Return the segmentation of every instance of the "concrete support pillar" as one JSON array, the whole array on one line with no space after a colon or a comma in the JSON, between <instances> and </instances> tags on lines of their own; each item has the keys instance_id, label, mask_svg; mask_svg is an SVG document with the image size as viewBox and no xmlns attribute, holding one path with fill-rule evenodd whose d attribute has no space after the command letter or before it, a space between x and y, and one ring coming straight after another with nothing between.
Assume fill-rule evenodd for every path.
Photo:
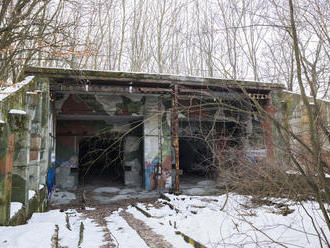
<instances>
[{"instance_id":1,"label":"concrete support pillar","mask_svg":"<svg viewBox=\"0 0 330 248\"><path fill-rule=\"evenodd\" d=\"M174 85L173 89L172 104L171 116L172 134L172 145L174 150L175 158L175 193L178 194L180 193L179 187L180 183L180 176L179 155L179 138L178 134L179 130L178 107L178 85Z\"/></svg>"},{"instance_id":2,"label":"concrete support pillar","mask_svg":"<svg viewBox=\"0 0 330 248\"><path fill-rule=\"evenodd\" d=\"M272 160L274 159L274 147L273 128L273 124L271 120L265 116L264 116L261 122L261 126L263 131L264 142L267 154L267 160L271 161ZM274 117L275 113L275 108L272 102L272 98L270 94L268 94L268 100L265 106L264 107L265 111L272 117Z\"/></svg>"},{"instance_id":3,"label":"concrete support pillar","mask_svg":"<svg viewBox=\"0 0 330 248\"><path fill-rule=\"evenodd\" d=\"M29 124L25 124L27 129L21 130L17 133L15 133L15 144L14 159L14 163L12 175L12 202L21 202L27 206L28 201L29 179L29 172L28 168L29 158L30 134L28 131L27 126Z\"/></svg>"},{"instance_id":4,"label":"concrete support pillar","mask_svg":"<svg viewBox=\"0 0 330 248\"><path fill-rule=\"evenodd\" d=\"M144 177L145 189L149 190L157 188L161 190L172 187L172 172L171 163L172 159L171 154L170 114L166 111L163 103L164 99L161 97L148 96L145 101L144 138Z\"/></svg>"},{"instance_id":5,"label":"concrete support pillar","mask_svg":"<svg viewBox=\"0 0 330 248\"><path fill-rule=\"evenodd\" d=\"M0 225L5 225L8 223L10 214L11 190L12 184L12 170L13 164L14 142L14 135L10 135L8 138L7 146L5 147L1 147L0 154ZM1 135L0 133L0 137L1 139Z\"/></svg>"},{"instance_id":6,"label":"concrete support pillar","mask_svg":"<svg viewBox=\"0 0 330 248\"><path fill-rule=\"evenodd\" d=\"M158 114L157 101L157 97L147 96L145 103L145 110L144 129L143 133L144 137L144 179L145 189L148 190L154 189L156 186L156 179L158 175L156 177L156 169L159 163L159 145L158 138L160 134L160 131L158 127Z\"/></svg>"},{"instance_id":7,"label":"concrete support pillar","mask_svg":"<svg viewBox=\"0 0 330 248\"><path fill-rule=\"evenodd\" d=\"M30 107L28 111L30 115L33 119L31 119L30 137L29 162L29 189L33 190L37 192L39 188L40 168L40 152L42 136L41 129L42 108L42 97L41 92L34 92L29 95L29 100L31 100L29 106Z\"/></svg>"},{"instance_id":8,"label":"concrete support pillar","mask_svg":"<svg viewBox=\"0 0 330 248\"><path fill-rule=\"evenodd\" d=\"M142 180L141 173L142 175L140 156L141 158L140 151L140 141L139 137L133 136L128 136L125 138L124 147L124 169L125 173L124 175L125 185L130 186L140 187L142 184Z\"/></svg>"},{"instance_id":9,"label":"concrete support pillar","mask_svg":"<svg viewBox=\"0 0 330 248\"><path fill-rule=\"evenodd\" d=\"M49 163L50 151L51 151L50 144L49 125L50 114L49 110L50 110L49 106L50 104L49 99L49 95L47 89L43 89L43 91L41 95L41 133L40 131L41 137L40 151L39 172L39 184L46 184L46 180Z\"/></svg>"},{"instance_id":10,"label":"concrete support pillar","mask_svg":"<svg viewBox=\"0 0 330 248\"><path fill-rule=\"evenodd\" d=\"M10 110L9 114L10 124L12 132L15 133L15 139L14 162L12 174L12 202L20 202L24 204L27 214L28 212L28 193L30 188L29 167L30 158L31 128L31 120L34 118L35 112L36 101L38 100L38 95L32 94L26 94L26 100L25 111Z\"/></svg>"}]
</instances>

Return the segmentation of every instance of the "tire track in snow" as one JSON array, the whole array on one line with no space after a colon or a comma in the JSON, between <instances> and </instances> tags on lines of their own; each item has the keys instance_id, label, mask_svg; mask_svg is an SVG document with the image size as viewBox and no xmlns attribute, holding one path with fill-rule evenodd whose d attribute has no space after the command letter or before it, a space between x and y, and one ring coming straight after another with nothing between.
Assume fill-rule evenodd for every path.
<instances>
[{"instance_id":1,"label":"tire track in snow","mask_svg":"<svg viewBox=\"0 0 330 248\"><path fill-rule=\"evenodd\" d=\"M147 248L149 247L136 231L130 226L124 218L120 216L119 211L114 211L110 216L106 218L107 222L107 226L116 242L118 247L121 248L137 248L135 247L143 248Z\"/></svg>"},{"instance_id":2,"label":"tire track in snow","mask_svg":"<svg viewBox=\"0 0 330 248\"><path fill-rule=\"evenodd\" d=\"M121 211L119 215L125 219L125 220L129 226L135 230L150 248L173 248L172 244L165 240L163 236L156 233L148 226L142 221L138 219L137 219L130 213L125 211Z\"/></svg>"},{"instance_id":3,"label":"tire track in snow","mask_svg":"<svg viewBox=\"0 0 330 248\"><path fill-rule=\"evenodd\" d=\"M106 217L110 215L111 213L111 211L103 208L104 209L97 209L85 211L86 210L81 210L85 216L95 221L99 227L102 227L102 232L104 233L103 237L104 237L103 241L107 243L99 247L102 248L116 248L115 242L112 237L113 236L109 229L108 230L107 224Z\"/></svg>"}]
</instances>

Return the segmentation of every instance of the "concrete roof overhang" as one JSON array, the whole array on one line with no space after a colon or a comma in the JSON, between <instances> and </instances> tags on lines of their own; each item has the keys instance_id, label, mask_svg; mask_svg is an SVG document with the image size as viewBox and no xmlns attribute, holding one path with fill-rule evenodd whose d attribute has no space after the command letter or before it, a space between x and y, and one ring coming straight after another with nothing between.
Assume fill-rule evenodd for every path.
<instances>
[{"instance_id":1,"label":"concrete roof overhang","mask_svg":"<svg viewBox=\"0 0 330 248\"><path fill-rule=\"evenodd\" d=\"M265 94L273 90L285 88L283 84L236 80L215 78L207 78L191 76L132 72L103 71L93 70L82 70L57 68L35 67L29 67L25 69L25 75L33 75L50 79L51 89L52 92L67 91L76 92L86 91L86 85L87 83L91 92L106 93L108 88L125 88L124 92L136 93L147 93L164 94L172 92L171 87L176 84L179 85L181 94L193 94L197 90L209 90L217 92L229 92L227 91L241 92L243 87L248 93L258 93Z\"/></svg>"}]
</instances>

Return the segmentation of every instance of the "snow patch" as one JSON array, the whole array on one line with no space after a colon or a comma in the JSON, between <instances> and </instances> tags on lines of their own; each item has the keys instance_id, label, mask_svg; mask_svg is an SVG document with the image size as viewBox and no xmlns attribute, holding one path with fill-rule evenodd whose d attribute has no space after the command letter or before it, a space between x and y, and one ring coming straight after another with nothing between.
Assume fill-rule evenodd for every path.
<instances>
[{"instance_id":1,"label":"snow patch","mask_svg":"<svg viewBox=\"0 0 330 248\"><path fill-rule=\"evenodd\" d=\"M166 240L173 245L173 247L187 248L191 248L192 246L184 241L182 237L175 234L175 230L176 231L173 227L174 223L174 221L171 222L172 226L170 225L169 224L169 218L160 218L162 219L149 218L144 215L134 207L128 207L127 211L132 214L133 214L135 218L139 219L146 223L147 226L151 227L152 230L157 233L163 236L165 240ZM174 214L174 212L168 209L164 211L168 213L169 214Z\"/></svg>"},{"instance_id":2,"label":"snow patch","mask_svg":"<svg viewBox=\"0 0 330 248\"><path fill-rule=\"evenodd\" d=\"M50 204L54 205L58 205L67 204L71 202L71 201L76 199L76 197L74 193L63 191L64 192L59 191L61 192L55 192L51 195Z\"/></svg>"},{"instance_id":3,"label":"snow patch","mask_svg":"<svg viewBox=\"0 0 330 248\"><path fill-rule=\"evenodd\" d=\"M211 186L215 185L215 181L213 180L205 180L198 182L197 185L202 186Z\"/></svg>"},{"instance_id":4,"label":"snow patch","mask_svg":"<svg viewBox=\"0 0 330 248\"><path fill-rule=\"evenodd\" d=\"M97 208L89 207L85 207L85 210L95 210Z\"/></svg>"},{"instance_id":5,"label":"snow patch","mask_svg":"<svg viewBox=\"0 0 330 248\"><path fill-rule=\"evenodd\" d=\"M286 174L297 175L301 175L301 173L297 171L292 170L288 170L287 169Z\"/></svg>"},{"instance_id":6,"label":"snow patch","mask_svg":"<svg viewBox=\"0 0 330 248\"><path fill-rule=\"evenodd\" d=\"M144 241L135 230L131 228L125 220L119 215L118 210L111 215L111 216L106 218L107 222L107 226L110 231L111 229L111 233L115 238L118 243L118 247L133 248L148 248L147 244Z\"/></svg>"},{"instance_id":7,"label":"snow patch","mask_svg":"<svg viewBox=\"0 0 330 248\"><path fill-rule=\"evenodd\" d=\"M83 238L80 248L99 247L106 244L103 239L104 232L102 231L102 227L98 227L92 220L79 213L74 210L69 210L65 212L60 212L58 209L43 213L34 213L32 217L27 224L23 225L10 227L8 226L0 226L0 247L9 248L23 247L26 248L37 248L52 247L51 241L55 231L55 225L58 225L59 231L59 243L61 247L78 247L80 228L82 222L84 227ZM67 217L69 221L69 229L66 221Z\"/></svg>"},{"instance_id":8,"label":"snow patch","mask_svg":"<svg viewBox=\"0 0 330 248\"><path fill-rule=\"evenodd\" d=\"M226 201L226 195L216 196L189 196L185 195L177 196L166 194L171 200L170 202L176 209L172 209L165 205L162 207L153 207L142 204L137 204L153 216L149 218L145 216L134 207L129 207L127 211L133 214L135 218L139 219L145 222L152 230L161 235L176 247L186 247L181 243L183 239L180 235L181 241L172 235L175 231L179 231L199 242L207 247L235 247L239 246L250 247L274 247L277 245L272 240L284 244L288 247L319 247L319 241L309 217L308 214L312 214L316 225L326 231L326 236L330 236L317 203L311 201L301 202L309 213L307 214L302 206L286 199L278 198L268 198L275 203L282 203L285 207L294 211L284 216L281 212L280 207L273 206L275 205L246 208L251 202L252 197L233 194L229 194L229 198ZM161 202L165 200L158 200Z\"/></svg>"},{"instance_id":9,"label":"snow patch","mask_svg":"<svg viewBox=\"0 0 330 248\"><path fill-rule=\"evenodd\" d=\"M182 191L186 194L191 195L201 195L206 193L207 192L206 189L201 187L202 188L195 188L185 189Z\"/></svg>"},{"instance_id":10,"label":"snow patch","mask_svg":"<svg viewBox=\"0 0 330 248\"><path fill-rule=\"evenodd\" d=\"M22 110L15 109L11 109L9 112L9 114L13 114L26 115L26 112Z\"/></svg>"},{"instance_id":11,"label":"snow patch","mask_svg":"<svg viewBox=\"0 0 330 248\"><path fill-rule=\"evenodd\" d=\"M12 218L23 206L23 204L19 202L11 202L10 205L10 218Z\"/></svg>"},{"instance_id":12,"label":"snow patch","mask_svg":"<svg viewBox=\"0 0 330 248\"><path fill-rule=\"evenodd\" d=\"M120 190L119 194L124 195L125 194L129 194L136 193L136 189L127 188L125 189Z\"/></svg>"},{"instance_id":13,"label":"snow patch","mask_svg":"<svg viewBox=\"0 0 330 248\"><path fill-rule=\"evenodd\" d=\"M28 193L28 198L29 200L33 198L36 194L37 193L33 190L29 190Z\"/></svg>"},{"instance_id":14,"label":"snow patch","mask_svg":"<svg viewBox=\"0 0 330 248\"><path fill-rule=\"evenodd\" d=\"M0 91L0 101L4 100L6 97L13 93L17 91L24 86L29 83L34 79L34 76L28 76L22 81L6 88Z\"/></svg>"},{"instance_id":15,"label":"snow patch","mask_svg":"<svg viewBox=\"0 0 330 248\"><path fill-rule=\"evenodd\" d=\"M101 188L97 188L93 190L93 192L98 193L116 193L120 191L120 189L116 187L99 187Z\"/></svg>"}]
</instances>

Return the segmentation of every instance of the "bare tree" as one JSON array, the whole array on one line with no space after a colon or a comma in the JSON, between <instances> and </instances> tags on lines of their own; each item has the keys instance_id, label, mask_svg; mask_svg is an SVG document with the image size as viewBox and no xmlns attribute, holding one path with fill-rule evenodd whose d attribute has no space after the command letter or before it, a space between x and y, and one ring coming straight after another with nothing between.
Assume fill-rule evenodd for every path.
<instances>
[{"instance_id":1,"label":"bare tree","mask_svg":"<svg viewBox=\"0 0 330 248\"><path fill-rule=\"evenodd\" d=\"M59 20L59 16L63 13L64 4L64 0L56 1L49 0L45 1L41 1L35 0L31 1L21 0L5 0L1 2L0 17L0 68L1 80L5 81L9 79L15 82L21 78L25 66L28 64L44 65L41 61L46 61L55 57L65 57L71 52L66 42L67 34L69 23Z\"/></svg>"}]
</instances>

